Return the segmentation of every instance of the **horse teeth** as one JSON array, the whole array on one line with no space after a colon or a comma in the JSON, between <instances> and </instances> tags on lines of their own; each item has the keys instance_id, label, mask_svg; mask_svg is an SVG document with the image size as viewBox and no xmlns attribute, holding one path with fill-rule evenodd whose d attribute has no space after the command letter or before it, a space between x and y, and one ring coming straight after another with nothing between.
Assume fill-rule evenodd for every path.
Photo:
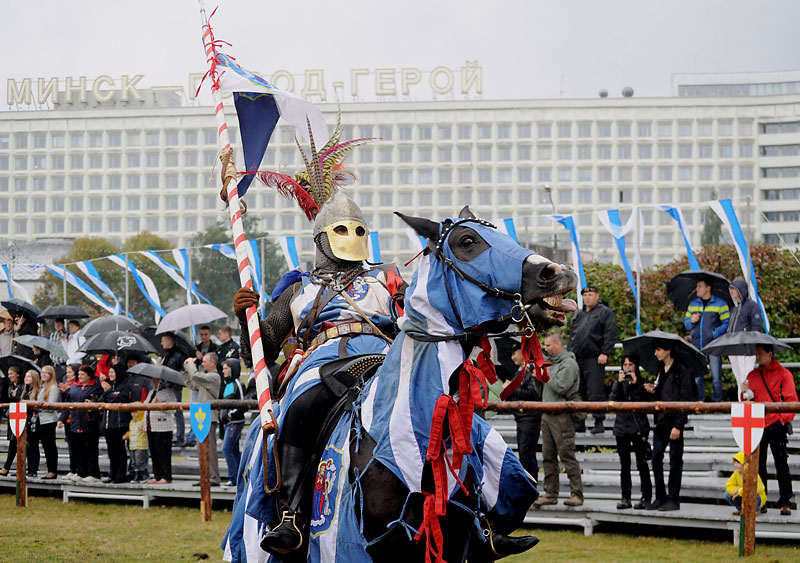
<instances>
[{"instance_id":1,"label":"horse teeth","mask_svg":"<svg viewBox=\"0 0 800 563\"><path fill-rule=\"evenodd\" d=\"M562 305L562 297L559 293L559 295L549 296L544 298L545 303L553 307L557 307Z\"/></svg>"}]
</instances>

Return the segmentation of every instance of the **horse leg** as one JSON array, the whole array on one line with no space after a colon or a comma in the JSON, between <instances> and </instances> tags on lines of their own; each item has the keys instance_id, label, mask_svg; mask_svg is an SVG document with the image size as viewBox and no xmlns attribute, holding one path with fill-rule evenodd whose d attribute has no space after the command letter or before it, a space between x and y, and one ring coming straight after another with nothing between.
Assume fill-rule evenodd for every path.
<instances>
[{"instance_id":1,"label":"horse leg","mask_svg":"<svg viewBox=\"0 0 800 563\"><path fill-rule=\"evenodd\" d=\"M376 443L366 431L362 431L362 437L357 451L353 442L350 448L351 456L349 478L351 483L355 481L355 469L358 468L363 506L363 514L359 514L359 502L356 498L356 515L363 528L363 533L367 542L382 538L365 549L374 561L424 561L424 543L421 545L409 537L405 527L398 524L387 530L388 524L398 519L403 513L403 519L416 529L422 521L423 513L423 495L413 493L409 498L409 490L393 472L375 459L370 465ZM402 509L406 505L405 514Z\"/></svg>"}]
</instances>

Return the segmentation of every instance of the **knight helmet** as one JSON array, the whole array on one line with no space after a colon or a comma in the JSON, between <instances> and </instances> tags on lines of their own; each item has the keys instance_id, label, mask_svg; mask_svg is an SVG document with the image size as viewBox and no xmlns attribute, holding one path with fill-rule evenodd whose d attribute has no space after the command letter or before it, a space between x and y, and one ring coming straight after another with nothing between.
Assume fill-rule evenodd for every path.
<instances>
[{"instance_id":1,"label":"knight helmet","mask_svg":"<svg viewBox=\"0 0 800 563\"><path fill-rule=\"evenodd\" d=\"M340 192L336 192L324 203L315 218L313 230L313 239L318 247L320 243L319 240L323 233L327 236L332 254L337 258L344 261L361 261L369 258L368 243L369 231L363 213L356 203Z\"/></svg>"}]
</instances>

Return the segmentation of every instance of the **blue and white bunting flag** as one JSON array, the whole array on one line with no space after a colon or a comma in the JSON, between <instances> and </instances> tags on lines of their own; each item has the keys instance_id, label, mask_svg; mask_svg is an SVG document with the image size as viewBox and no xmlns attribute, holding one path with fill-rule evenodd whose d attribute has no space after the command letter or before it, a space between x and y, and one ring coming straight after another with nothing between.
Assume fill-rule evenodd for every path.
<instances>
[{"instance_id":1,"label":"blue and white bunting flag","mask_svg":"<svg viewBox=\"0 0 800 563\"><path fill-rule=\"evenodd\" d=\"M519 244L519 240L517 234L513 218L505 218L498 226L498 231L504 232L516 242Z\"/></svg>"},{"instance_id":2,"label":"blue and white bunting flag","mask_svg":"<svg viewBox=\"0 0 800 563\"><path fill-rule=\"evenodd\" d=\"M248 261L251 279L253 283L253 288L260 296L260 305L262 316L266 314L266 304L268 297L262 287L262 274L263 274L261 258L257 240L248 240L245 248L248 255Z\"/></svg>"},{"instance_id":3,"label":"blue and white bunting flag","mask_svg":"<svg viewBox=\"0 0 800 563\"><path fill-rule=\"evenodd\" d=\"M122 311L122 307L120 301L111 289L101 278L97 269L88 259L87 261L79 262L76 265L81 272L99 289L114 300L115 306L115 314L119 315Z\"/></svg>"},{"instance_id":4,"label":"blue and white bunting flag","mask_svg":"<svg viewBox=\"0 0 800 563\"><path fill-rule=\"evenodd\" d=\"M45 268L52 274L59 279L64 280L79 291L93 303L112 314L117 314L117 307L108 303L83 280L79 278L65 267L61 265L46 265Z\"/></svg>"},{"instance_id":5,"label":"blue and white bunting flag","mask_svg":"<svg viewBox=\"0 0 800 563\"><path fill-rule=\"evenodd\" d=\"M279 245L286 261L288 269L291 270L300 268L300 263L294 236L285 236L279 238Z\"/></svg>"},{"instance_id":6,"label":"blue and white bunting flag","mask_svg":"<svg viewBox=\"0 0 800 563\"><path fill-rule=\"evenodd\" d=\"M758 292L756 276L750 255L748 245L732 203L729 199L708 202L709 206L713 209L727 229L732 239L738 255L744 278L747 282L750 295L758 305L762 316L766 333L770 333L770 324L765 309Z\"/></svg>"},{"instance_id":7,"label":"blue and white bunting flag","mask_svg":"<svg viewBox=\"0 0 800 563\"><path fill-rule=\"evenodd\" d=\"M569 232L572 246L572 252L573 268L578 275L577 298L578 307L580 310L583 306L581 290L587 285L584 268L582 262L582 258L580 253L579 238L574 219L572 215L551 215L552 218L563 226Z\"/></svg>"},{"instance_id":8,"label":"blue and white bunting flag","mask_svg":"<svg viewBox=\"0 0 800 563\"><path fill-rule=\"evenodd\" d=\"M213 244L209 245L206 245L205 248L209 248L218 251L226 257L230 259L236 260L235 250L232 245L228 244Z\"/></svg>"},{"instance_id":9,"label":"blue and white bunting flag","mask_svg":"<svg viewBox=\"0 0 800 563\"><path fill-rule=\"evenodd\" d=\"M631 213L631 215L624 225L622 225L619 210L611 210L597 211L596 214L605 228L611 234L615 241L619 252L622 266L626 274L627 281L636 301L638 311L639 298L639 294L632 270L626 256L626 251L625 236L635 226L637 213ZM641 325L637 317L637 334L641 335Z\"/></svg>"},{"instance_id":10,"label":"blue and white bunting flag","mask_svg":"<svg viewBox=\"0 0 800 563\"><path fill-rule=\"evenodd\" d=\"M381 256L381 252L379 234L377 231L371 231L368 239L369 261L372 264L377 264L382 262Z\"/></svg>"},{"instance_id":11,"label":"blue and white bunting flag","mask_svg":"<svg viewBox=\"0 0 800 563\"><path fill-rule=\"evenodd\" d=\"M19 297L29 303L34 303L30 295L26 289L21 285L13 280L8 264L3 264L0 270L2 272L3 278L7 283L7 287L9 299L14 298L15 296L15 290Z\"/></svg>"},{"instance_id":12,"label":"blue and white bunting flag","mask_svg":"<svg viewBox=\"0 0 800 563\"><path fill-rule=\"evenodd\" d=\"M255 171L259 167L279 117L282 117L296 127L308 143L310 127L317 147L322 147L328 142L329 136L327 125L321 111L308 101L280 89L259 75L243 68L227 55L220 52L217 56L217 67L220 72L219 79L222 92L233 93L238 117L246 171ZM239 197L243 196L252 181L253 175L245 175L239 182L238 187Z\"/></svg>"},{"instance_id":13,"label":"blue and white bunting flag","mask_svg":"<svg viewBox=\"0 0 800 563\"><path fill-rule=\"evenodd\" d=\"M150 250L145 251L139 251L139 254L147 258L163 271L185 291L187 290L186 281L182 273L177 267L163 259L156 251ZM192 287L191 292L206 303L212 304L204 295L200 294L194 281L191 282Z\"/></svg>"},{"instance_id":14,"label":"blue and white bunting flag","mask_svg":"<svg viewBox=\"0 0 800 563\"><path fill-rule=\"evenodd\" d=\"M118 254L107 257L110 261L119 266L130 271L131 275L147 301L153 307L155 323L157 324L166 313L162 307L157 289L152 279L145 272L140 272L132 262L128 260L121 254Z\"/></svg>"},{"instance_id":15,"label":"blue and white bunting flag","mask_svg":"<svg viewBox=\"0 0 800 563\"><path fill-rule=\"evenodd\" d=\"M687 253L687 257L689 262L689 266L691 270L699 270L701 269L694 254L690 240L690 234L688 231L684 217L680 208L669 205L659 205L658 208L667 213L676 221L683 237Z\"/></svg>"}]
</instances>

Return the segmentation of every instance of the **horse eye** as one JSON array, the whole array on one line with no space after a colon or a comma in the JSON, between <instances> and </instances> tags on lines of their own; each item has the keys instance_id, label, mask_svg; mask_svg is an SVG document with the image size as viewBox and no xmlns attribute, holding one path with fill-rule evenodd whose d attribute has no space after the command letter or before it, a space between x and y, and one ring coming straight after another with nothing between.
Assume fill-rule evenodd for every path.
<instances>
[{"instance_id":1,"label":"horse eye","mask_svg":"<svg viewBox=\"0 0 800 563\"><path fill-rule=\"evenodd\" d=\"M475 244L475 240L471 237L466 237L461 240L461 246L466 248L474 244Z\"/></svg>"}]
</instances>

